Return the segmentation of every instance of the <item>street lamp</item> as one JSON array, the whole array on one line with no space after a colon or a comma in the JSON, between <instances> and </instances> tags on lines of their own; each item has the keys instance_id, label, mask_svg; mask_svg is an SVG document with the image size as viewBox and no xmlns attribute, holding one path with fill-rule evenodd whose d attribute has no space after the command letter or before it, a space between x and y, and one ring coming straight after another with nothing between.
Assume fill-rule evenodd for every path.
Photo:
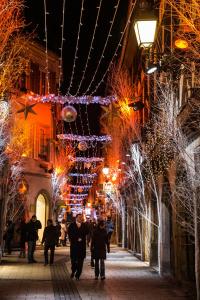
<instances>
[{"instance_id":1,"label":"street lamp","mask_svg":"<svg viewBox=\"0 0 200 300\"><path fill-rule=\"evenodd\" d=\"M157 25L157 19L153 13L152 9L152 5L146 0L140 0L138 9L136 13L135 20L134 28L138 45L141 49L141 47L148 48L154 43L155 36Z\"/></svg>"}]
</instances>

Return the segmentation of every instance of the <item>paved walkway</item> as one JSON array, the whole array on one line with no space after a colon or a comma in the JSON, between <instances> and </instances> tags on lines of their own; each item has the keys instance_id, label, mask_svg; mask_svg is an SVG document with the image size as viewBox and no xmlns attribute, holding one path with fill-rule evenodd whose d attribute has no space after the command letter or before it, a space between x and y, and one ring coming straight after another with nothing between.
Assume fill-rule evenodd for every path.
<instances>
[{"instance_id":1,"label":"paved walkway","mask_svg":"<svg viewBox=\"0 0 200 300\"><path fill-rule=\"evenodd\" d=\"M84 270L82 275L80 281L71 280L70 275L69 248L66 248L56 248L55 266L43 266L43 251L39 250L36 251L37 264L27 264L26 259L19 259L16 254L10 256L4 257L0 269L0 300L63 300L70 299L95 300L100 299L105 300L109 299L114 300L180 300L193 299L191 290L184 290L177 286L173 283L159 277L155 271L126 251L113 246L106 262L106 281L94 280L94 270L89 265L89 255L84 263Z\"/></svg>"}]
</instances>

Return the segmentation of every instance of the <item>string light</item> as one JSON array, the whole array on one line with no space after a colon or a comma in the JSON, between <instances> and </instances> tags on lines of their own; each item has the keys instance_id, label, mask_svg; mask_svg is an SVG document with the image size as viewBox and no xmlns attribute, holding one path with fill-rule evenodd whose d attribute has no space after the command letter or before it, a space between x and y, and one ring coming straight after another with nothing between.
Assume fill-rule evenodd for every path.
<instances>
[{"instance_id":1,"label":"string light","mask_svg":"<svg viewBox=\"0 0 200 300\"><path fill-rule=\"evenodd\" d=\"M84 162L88 163L97 162L103 162L104 160L104 158L96 157L70 157L70 161L71 160L74 162Z\"/></svg>"},{"instance_id":2,"label":"string light","mask_svg":"<svg viewBox=\"0 0 200 300\"><path fill-rule=\"evenodd\" d=\"M84 173L69 173L68 176L71 177L80 177L93 178L97 176L97 173L90 174Z\"/></svg>"},{"instance_id":3,"label":"string light","mask_svg":"<svg viewBox=\"0 0 200 300\"><path fill-rule=\"evenodd\" d=\"M89 141L106 142L110 142L112 140L110 135L96 136L97 135L85 136L80 135L66 134L58 134L57 137L59 139L73 141L80 141L78 142L85 141Z\"/></svg>"},{"instance_id":4,"label":"string light","mask_svg":"<svg viewBox=\"0 0 200 300\"><path fill-rule=\"evenodd\" d=\"M63 1L63 8L62 12L63 16L62 19L62 23L61 27L62 29L61 40L60 55L59 69L60 68L58 83L58 91L60 92L61 83L62 73L62 68L63 56L63 52L64 36L64 32L65 16L65 5L66 1L64 0Z\"/></svg>"},{"instance_id":5,"label":"string light","mask_svg":"<svg viewBox=\"0 0 200 300\"><path fill-rule=\"evenodd\" d=\"M47 102L53 102L63 104L67 103L70 104L93 104L108 105L112 103L113 102L117 101L117 98L114 96L100 97L102 96L94 96L86 95L77 97L71 96L63 96L59 95L57 96L54 94L50 94L43 96L41 96L37 94L30 94L32 95L28 95L27 97L29 101L34 101L46 103Z\"/></svg>"},{"instance_id":6,"label":"string light","mask_svg":"<svg viewBox=\"0 0 200 300\"><path fill-rule=\"evenodd\" d=\"M47 24L47 16L49 13L47 11L46 4L46 0L44 0L44 10L45 18L44 22L45 28L45 50L46 66L46 73L47 89L47 93L48 95L50 90L49 77L49 70L48 53L48 41Z\"/></svg>"},{"instance_id":7,"label":"string light","mask_svg":"<svg viewBox=\"0 0 200 300\"><path fill-rule=\"evenodd\" d=\"M77 196L82 200L81 198L84 198L88 196L88 193L84 194L77 194L79 193L75 194L70 194L72 193L68 194L67 193L67 197L69 197L71 201L72 200L74 199L72 198L76 198L74 200L77 200L76 199Z\"/></svg>"},{"instance_id":8,"label":"string light","mask_svg":"<svg viewBox=\"0 0 200 300\"><path fill-rule=\"evenodd\" d=\"M77 96L80 90L82 83L83 82L85 78L85 74L88 67L88 63L91 57L90 58L92 50L94 49L93 46L95 36L97 27L98 27L98 22L101 8L102 2L102 0L100 0L99 4L97 8L97 10L98 10L95 24L93 34L91 41L90 47L89 49L88 56L86 62L85 67L83 71L83 74L81 79L77 90L75 94L75 96Z\"/></svg>"},{"instance_id":9,"label":"string light","mask_svg":"<svg viewBox=\"0 0 200 300\"><path fill-rule=\"evenodd\" d=\"M111 34L112 29L113 27L117 12L119 6L120 0L118 0L117 5L114 7L115 11L112 21L110 21L110 26L106 41L104 45L104 46L100 59L99 59L97 67L90 83L87 89L84 93L83 95L86 95L89 91L99 69L101 63L104 57L104 54L109 40L112 35Z\"/></svg>"},{"instance_id":10,"label":"string light","mask_svg":"<svg viewBox=\"0 0 200 300\"><path fill-rule=\"evenodd\" d=\"M78 50L79 45L80 35L81 26L83 25L82 23L82 19L84 7L84 0L82 0L81 10L79 23L77 39L75 52L74 56L74 60L73 65L71 77L69 87L66 94L70 95L70 90L73 84L75 70L76 66L76 62L78 58L77 56Z\"/></svg>"},{"instance_id":11,"label":"string light","mask_svg":"<svg viewBox=\"0 0 200 300\"><path fill-rule=\"evenodd\" d=\"M111 60L103 76L102 77L102 78L96 86L94 90L91 92L90 93L92 96L97 91L99 87L104 81L105 77L110 69L114 62L113 62L117 55L118 49L122 46L122 42L124 37L124 35L129 26L131 17L137 1L136 0L133 4L132 2L132 8L127 21L124 29L121 33L121 35L120 40L118 44Z\"/></svg>"}]
</instances>

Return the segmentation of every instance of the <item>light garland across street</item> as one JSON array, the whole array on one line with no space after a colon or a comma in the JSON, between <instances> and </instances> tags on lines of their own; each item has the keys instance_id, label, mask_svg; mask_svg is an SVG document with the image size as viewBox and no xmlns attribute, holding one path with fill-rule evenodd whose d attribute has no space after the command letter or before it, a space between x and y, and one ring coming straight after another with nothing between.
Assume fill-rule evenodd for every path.
<instances>
[{"instance_id":1,"label":"light garland across street","mask_svg":"<svg viewBox=\"0 0 200 300\"><path fill-rule=\"evenodd\" d=\"M87 177L85 178L89 177L87 178L93 178L97 176L97 173L89 174L85 174L87 173L83 174L85 173L69 173L68 176L75 177Z\"/></svg>"},{"instance_id":2,"label":"light garland across street","mask_svg":"<svg viewBox=\"0 0 200 300\"><path fill-rule=\"evenodd\" d=\"M110 135L106 135L100 136L92 135L88 136L84 135L66 134L59 134L57 135L58 139L72 141L79 141L77 142L85 141L89 141L106 142L110 142L112 140Z\"/></svg>"},{"instance_id":3,"label":"light garland across street","mask_svg":"<svg viewBox=\"0 0 200 300\"><path fill-rule=\"evenodd\" d=\"M34 101L46 103L47 102L53 102L63 104L67 103L70 104L93 104L108 105L112 103L113 102L117 101L117 98L114 96L100 97L102 96L92 96L88 95L76 97L74 96L64 96L52 94L45 95L41 96L37 94L29 94L27 97L29 101Z\"/></svg>"},{"instance_id":4,"label":"light garland across street","mask_svg":"<svg viewBox=\"0 0 200 300\"><path fill-rule=\"evenodd\" d=\"M104 160L104 158L96 157L71 157L70 160L74 162L83 162L87 163L98 162L103 162Z\"/></svg>"},{"instance_id":5,"label":"light garland across street","mask_svg":"<svg viewBox=\"0 0 200 300\"><path fill-rule=\"evenodd\" d=\"M91 185L70 185L68 186L75 189L82 188L84 190L89 189L93 186Z\"/></svg>"}]
</instances>

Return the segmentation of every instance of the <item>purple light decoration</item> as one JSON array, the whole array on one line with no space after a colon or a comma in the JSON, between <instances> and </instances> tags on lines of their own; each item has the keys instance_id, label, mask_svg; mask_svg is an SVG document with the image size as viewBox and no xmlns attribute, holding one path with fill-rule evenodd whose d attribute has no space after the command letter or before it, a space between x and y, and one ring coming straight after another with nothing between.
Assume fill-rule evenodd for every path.
<instances>
[{"instance_id":1,"label":"purple light decoration","mask_svg":"<svg viewBox=\"0 0 200 300\"><path fill-rule=\"evenodd\" d=\"M82 141L93 141L106 142L110 142L112 139L110 135L96 136L97 135L86 136L70 134L58 134L57 137L62 140L77 141L81 142Z\"/></svg>"},{"instance_id":2,"label":"purple light decoration","mask_svg":"<svg viewBox=\"0 0 200 300\"><path fill-rule=\"evenodd\" d=\"M97 173L90 174L78 173L69 173L68 176L75 177L80 177L93 178L97 176Z\"/></svg>"},{"instance_id":3,"label":"purple light decoration","mask_svg":"<svg viewBox=\"0 0 200 300\"><path fill-rule=\"evenodd\" d=\"M74 162L84 162L88 163L97 162L103 162L104 160L104 158L96 157L89 157L91 158L83 157L71 157L70 160Z\"/></svg>"},{"instance_id":4,"label":"purple light decoration","mask_svg":"<svg viewBox=\"0 0 200 300\"><path fill-rule=\"evenodd\" d=\"M67 103L70 104L93 104L108 105L112 103L113 102L117 101L117 97L113 96L109 96L102 98L104 97L98 96L92 96L88 95L76 97L74 96L60 96L62 95L56 96L55 94L51 94L43 96L41 96L37 94L33 95L29 95L27 99L31 101L44 102L42 103L51 102L63 104Z\"/></svg>"},{"instance_id":5,"label":"purple light decoration","mask_svg":"<svg viewBox=\"0 0 200 300\"><path fill-rule=\"evenodd\" d=\"M70 194L72 193L66 195L71 198L72 197L73 198L78 196L79 197L83 197L83 198L88 196L88 192L87 194L77 194L79 193L75 194Z\"/></svg>"},{"instance_id":6,"label":"purple light decoration","mask_svg":"<svg viewBox=\"0 0 200 300\"><path fill-rule=\"evenodd\" d=\"M78 189L78 188L89 189L93 186L91 185L69 185L71 188Z\"/></svg>"}]
</instances>

